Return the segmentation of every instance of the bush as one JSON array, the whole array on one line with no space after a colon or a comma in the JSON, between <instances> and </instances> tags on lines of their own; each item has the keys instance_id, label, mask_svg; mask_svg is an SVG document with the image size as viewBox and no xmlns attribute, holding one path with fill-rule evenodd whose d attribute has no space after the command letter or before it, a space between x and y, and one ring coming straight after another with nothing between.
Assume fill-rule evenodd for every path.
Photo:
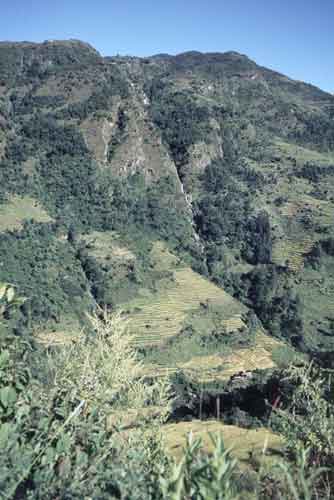
<instances>
[{"instance_id":1,"label":"bush","mask_svg":"<svg viewBox=\"0 0 334 500\"><path fill-rule=\"evenodd\" d=\"M293 385L292 397L286 410L275 409L275 421L286 438L289 451L294 457L296 451L302 446L309 450L309 460L311 464L329 467L333 470L334 464L334 411L331 379L312 363L308 366L291 366L286 373L286 380Z\"/></svg>"}]
</instances>

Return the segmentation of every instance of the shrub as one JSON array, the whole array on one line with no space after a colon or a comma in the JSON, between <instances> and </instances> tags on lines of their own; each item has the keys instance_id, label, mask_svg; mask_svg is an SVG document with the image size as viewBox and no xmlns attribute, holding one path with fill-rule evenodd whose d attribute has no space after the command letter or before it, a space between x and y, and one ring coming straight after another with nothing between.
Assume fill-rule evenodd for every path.
<instances>
[{"instance_id":1,"label":"shrub","mask_svg":"<svg viewBox=\"0 0 334 500\"><path fill-rule=\"evenodd\" d=\"M286 410L275 409L276 420L281 431L286 437L288 449L293 455L302 446L310 450L309 457L312 464L334 467L334 407L330 399L333 398L331 382L320 369L311 363L309 366L304 365L300 366L292 366L287 370L286 375L287 381L293 385L293 390L290 402Z\"/></svg>"}]
</instances>

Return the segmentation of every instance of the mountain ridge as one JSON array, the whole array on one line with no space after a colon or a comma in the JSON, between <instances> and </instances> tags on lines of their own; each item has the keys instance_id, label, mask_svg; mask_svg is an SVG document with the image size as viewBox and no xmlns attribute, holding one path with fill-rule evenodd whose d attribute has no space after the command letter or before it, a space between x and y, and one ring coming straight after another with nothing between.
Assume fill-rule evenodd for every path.
<instances>
[{"instance_id":1,"label":"mountain ridge","mask_svg":"<svg viewBox=\"0 0 334 500\"><path fill-rule=\"evenodd\" d=\"M334 206L333 166L334 162L334 97L318 89L257 65L246 56L234 52L214 53L187 52L175 56L159 55L143 58L122 56L104 57L84 42L70 41L47 41L41 44L0 44L0 193L5 232L0 233L3 254L10 264L0 269L0 279L14 283L27 295L31 293L30 274L35 265L32 305L22 312L22 323L41 324L45 319L52 328L79 318L95 303L115 308L141 294L169 285L168 269L155 271L146 255L157 241L163 241L174 254L252 310L270 333L310 352L327 351L333 349L332 320L332 290L334 279L332 264L332 213ZM111 251L118 240L124 255L135 254L134 260L116 258ZM90 252L89 234L96 236L103 259ZM42 269L35 264L36 258L44 262ZM68 273L62 269L62 260L67 263ZM9 251L11 244L17 251L13 256ZM200 314L195 321L204 322Z\"/></svg>"},{"instance_id":2,"label":"mountain ridge","mask_svg":"<svg viewBox=\"0 0 334 500\"><path fill-rule=\"evenodd\" d=\"M233 50L228 50L223 52L215 51L204 52L195 50L191 50L173 54L166 53L160 54L154 54L147 56L125 55L101 55L101 53L88 42L73 38L67 39L48 39L41 42L23 41L14 41L0 40L0 48L30 48L37 49L41 47L64 46L71 47L76 47L80 49L85 49L92 53L93 53L103 60L114 59L114 58L125 59L131 58L140 60L159 59L182 60L190 57L194 57L200 59L210 59L214 61L223 58L233 57L240 60L245 60L255 65L259 68L273 73L278 76L286 78L291 81L309 86L333 97L333 94L320 88L315 85L310 83L306 83L301 80L297 80L284 74L257 64L254 60L247 55Z\"/></svg>"}]
</instances>

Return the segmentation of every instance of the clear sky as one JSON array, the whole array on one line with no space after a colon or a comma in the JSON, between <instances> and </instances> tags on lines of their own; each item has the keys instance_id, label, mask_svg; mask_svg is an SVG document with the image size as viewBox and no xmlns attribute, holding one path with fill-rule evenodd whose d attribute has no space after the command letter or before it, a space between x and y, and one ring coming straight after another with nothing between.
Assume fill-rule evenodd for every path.
<instances>
[{"instance_id":1,"label":"clear sky","mask_svg":"<svg viewBox=\"0 0 334 500\"><path fill-rule=\"evenodd\" d=\"M310 82L334 94L334 0L139 0L0 0L0 40L13 40L43 41L47 39L59 39L76 38L90 43L104 55L124 54L141 56L162 53L174 54L189 50L224 52L234 50L247 55L260 64L277 70L293 78Z\"/></svg>"}]
</instances>

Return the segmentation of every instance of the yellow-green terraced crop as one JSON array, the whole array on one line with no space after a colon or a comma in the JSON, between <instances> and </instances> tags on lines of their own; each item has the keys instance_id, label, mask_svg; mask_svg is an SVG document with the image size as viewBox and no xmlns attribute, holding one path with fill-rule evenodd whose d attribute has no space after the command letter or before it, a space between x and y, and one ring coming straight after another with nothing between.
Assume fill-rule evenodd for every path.
<instances>
[{"instance_id":1,"label":"yellow-green terraced crop","mask_svg":"<svg viewBox=\"0 0 334 500\"><path fill-rule=\"evenodd\" d=\"M157 345L178 334L182 329L185 320L190 312L197 309L201 306L205 307L209 304L226 306L226 328L231 331L245 326L240 316L241 312L238 303L228 294L189 268L182 267L175 269L173 274L174 280L173 286L161 290L157 293L138 299L124 305L123 309L128 311L129 327L134 336L133 343L137 346ZM239 315L234 314L236 309L240 311ZM171 259L171 253L167 257Z\"/></svg>"},{"instance_id":2,"label":"yellow-green terraced crop","mask_svg":"<svg viewBox=\"0 0 334 500\"><path fill-rule=\"evenodd\" d=\"M304 264L304 256L311 251L314 244L314 240L310 238L304 238L306 239L298 240L287 239L284 241L279 242L274 246L273 253L273 262L277 264L285 265L286 264L289 269L294 271L298 271L302 269Z\"/></svg>"},{"instance_id":3,"label":"yellow-green terraced crop","mask_svg":"<svg viewBox=\"0 0 334 500\"><path fill-rule=\"evenodd\" d=\"M262 330L256 331L255 344L251 347L239 349L231 354L223 354L203 355L195 356L188 361L174 366L168 366L160 364L151 364L145 367L145 374L152 377L161 377L175 373L180 370L186 373L189 377L193 378L202 383L207 383L219 380L223 381L228 379L241 371L250 371L260 369L273 368L275 364L272 358L272 353L274 349L285 344L269 336Z\"/></svg>"}]
</instances>

